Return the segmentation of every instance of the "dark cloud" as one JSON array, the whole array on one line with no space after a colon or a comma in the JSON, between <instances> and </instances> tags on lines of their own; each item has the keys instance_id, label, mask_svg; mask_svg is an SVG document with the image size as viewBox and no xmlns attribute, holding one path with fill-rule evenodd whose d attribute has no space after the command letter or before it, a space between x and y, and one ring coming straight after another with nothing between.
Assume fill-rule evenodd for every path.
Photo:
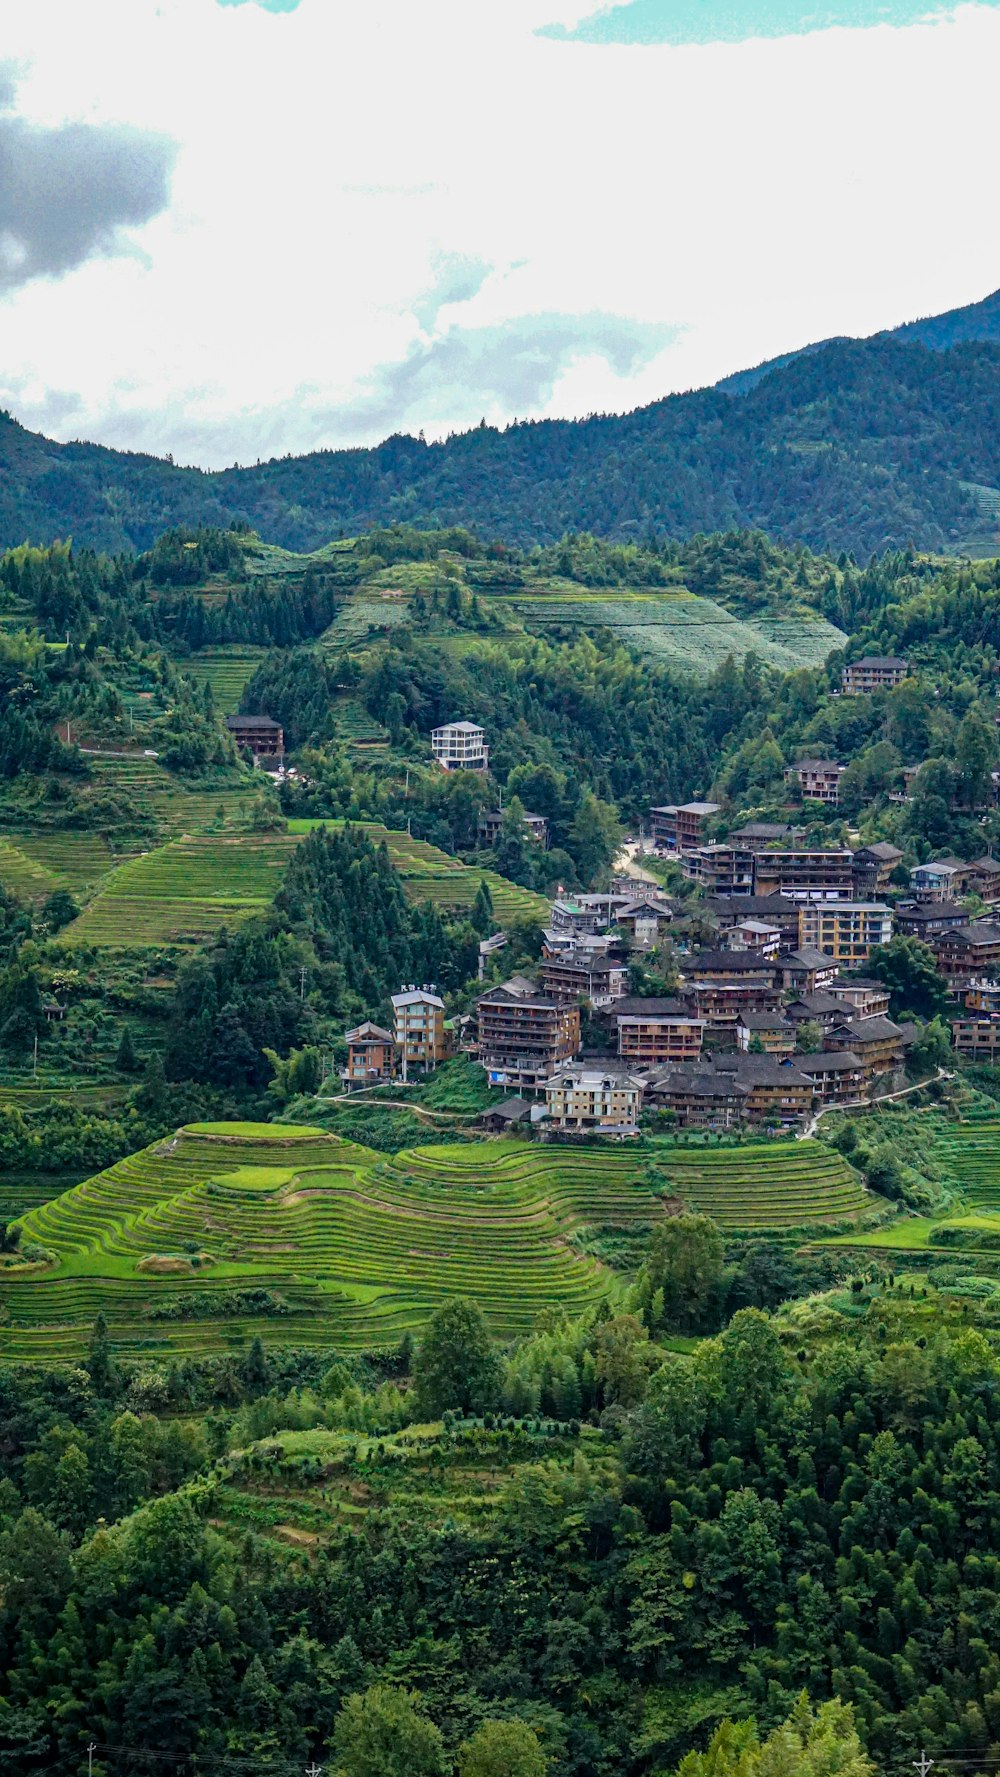
<instances>
[{"instance_id":1,"label":"dark cloud","mask_svg":"<svg viewBox=\"0 0 1000 1777\"><path fill-rule=\"evenodd\" d=\"M16 95L16 72L0 64L0 293L39 277L61 275L93 257L122 250L121 230L148 222L167 206L175 146L167 137L122 125L90 125L71 123L56 127L37 126L11 113Z\"/></svg>"},{"instance_id":2,"label":"dark cloud","mask_svg":"<svg viewBox=\"0 0 1000 1777\"><path fill-rule=\"evenodd\" d=\"M631 375L677 338L679 329L669 324L639 322L612 314L593 312L579 316L546 312L498 326L467 328L453 327L437 339L415 345L403 361L380 368L371 380L370 393L335 415L338 426L363 427L367 435L453 415L471 417L485 408L497 405L511 415L532 413L548 401L561 373L580 357L602 356L619 375Z\"/></svg>"}]
</instances>

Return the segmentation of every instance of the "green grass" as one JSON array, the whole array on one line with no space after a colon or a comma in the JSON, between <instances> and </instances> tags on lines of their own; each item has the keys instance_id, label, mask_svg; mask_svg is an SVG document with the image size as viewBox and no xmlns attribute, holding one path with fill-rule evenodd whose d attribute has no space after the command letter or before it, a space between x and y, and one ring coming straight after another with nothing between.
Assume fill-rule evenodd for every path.
<instances>
[{"instance_id":1,"label":"green grass","mask_svg":"<svg viewBox=\"0 0 1000 1777\"><path fill-rule=\"evenodd\" d=\"M282 834L245 834L237 836L205 836L176 840L121 865L106 880L97 896L63 934L67 943L130 949L200 943L224 926L231 926L267 908L277 891L298 840Z\"/></svg>"},{"instance_id":2,"label":"green grass","mask_svg":"<svg viewBox=\"0 0 1000 1777\"><path fill-rule=\"evenodd\" d=\"M313 1128L279 1125L209 1124L187 1128L25 1214L24 1235L54 1255L45 1274L0 1279L0 1355L13 1359L77 1360L98 1310L107 1314L115 1344L127 1352L237 1349L257 1331L291 1344L354 1352L395 1345L405 1330L417 1331L440 1302L458 1295L477 1299L498 1337L527 1333L539 1311L558 1308L577 1314L620 1298L624 1284L614 1271L575 1242L589 1228L647 1228L663 1210L642 1175L649 1153L508 1141L418 1146L386 1158ZM872 1203L848 1167L814 1143L693 1155L657 1153L672 1188L734 1230L830 1225L867 1210ZM245 1287L249 1279L280 1293L291 1310L279 1320L248 1316L163 1322L148 1312L181 1292Z\"/></svg>"},{"instance_id":3,"label":"green grass","mask_svg":"<svg viewBox=\"0 0 1000 1777\"><path fill-rule=\"evenodd\" d=\"M6 837L0 837L0 887L23 902L39 904L63 885L51 871L25 851L22 846Z\"/></svg>"}]
</instances>

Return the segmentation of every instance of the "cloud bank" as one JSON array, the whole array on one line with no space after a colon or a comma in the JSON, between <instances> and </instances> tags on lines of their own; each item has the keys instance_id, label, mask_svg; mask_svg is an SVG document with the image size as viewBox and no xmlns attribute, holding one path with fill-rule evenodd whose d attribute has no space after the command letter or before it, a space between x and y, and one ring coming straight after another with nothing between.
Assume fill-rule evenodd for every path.
<instances>
[{"instance_id":1,"label":"cloud bank","mask_svg":"<svg viewBox=\"0 0 1000 1777\"><path fill-rule=\"evenodd\" d=\"M93 257L127 251L122 230L147 222L167 207L174 147L169 138L126 125L69 123L54 127L33 124L14 114L17 91L16 69L0 66L0 292L40 277L59 277Z\"/></svg>"}]
</instances>

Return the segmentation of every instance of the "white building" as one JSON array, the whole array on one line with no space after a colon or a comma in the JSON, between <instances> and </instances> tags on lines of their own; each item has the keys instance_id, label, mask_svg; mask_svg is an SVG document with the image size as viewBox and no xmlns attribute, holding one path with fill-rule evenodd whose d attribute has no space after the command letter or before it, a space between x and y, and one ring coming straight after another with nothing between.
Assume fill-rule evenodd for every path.
<instances>
[{"instance_id":1,"label":"white building","mask_svg":"<svg viewBox=\"0 0 1000 1777\"><path fill-rule=\"evenodd\" d=\"M485 743L485 734L483 728L471 722L461 721L446 724L433 730L431 736L432 752L437 763L445 770L469 770L485 772L488 768L489 750Z\"/></svg>"},{"instance_id":2,"label":"white building","mask_svg":"<svg viewBox=\"0 0 1000 1777\"><path fill-rule=\"evenodd\" d=\"M546 1104L550 1128L571 1132L593 1131L618 1136L634 1136L637 1132L642 1099L642 1085L638 1079L626 1073L613 1072L599 1066L580 1064L561 1069L545 1084Z\"/></svg>"}]
</instances>

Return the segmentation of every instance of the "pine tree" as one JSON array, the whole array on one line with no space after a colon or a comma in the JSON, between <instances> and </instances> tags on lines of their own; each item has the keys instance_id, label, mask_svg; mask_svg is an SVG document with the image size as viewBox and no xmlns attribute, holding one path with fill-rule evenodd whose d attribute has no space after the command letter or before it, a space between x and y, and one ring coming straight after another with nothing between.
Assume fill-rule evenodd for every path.
<instances>
[{"instance_id":1,"label":"pine tree","mask_svg":"<svg viewBox=\"0 0 1000 1777\"><path fill-rule=\"evenodd\" d=\"M130 1074L136 1072L138 1065L138 1060L129 1025L124 1025L116 1057L116 1068L121 1072Z\"/></svg>"}]
</instances>

